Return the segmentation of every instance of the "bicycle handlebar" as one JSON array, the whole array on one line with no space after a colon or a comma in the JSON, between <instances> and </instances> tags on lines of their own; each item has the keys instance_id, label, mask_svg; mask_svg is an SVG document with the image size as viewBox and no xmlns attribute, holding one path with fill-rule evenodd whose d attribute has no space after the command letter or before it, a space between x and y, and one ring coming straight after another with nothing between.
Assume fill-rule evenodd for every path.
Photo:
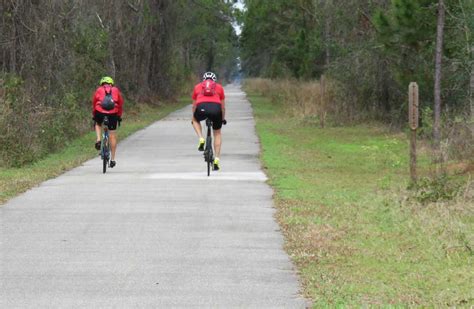
<instances>
[{"instance_id":1,"label":"bicycle handlebar","mask_svg":"<svg viewBox=\"0 0 474 309\"><path fill-rule=\"evenodd\" d=\"M222 119L222 124L225 125L227 124L227 120L225 118L223 121ZM191 120L191 124L193 124L193 120Z\"/></svg>"},{"instance_id":2,"label":"bicycle handlebar","mask_svg":"<svg viewBox=\"0 0 474 309\"><path fill-rule=\"evenodd\" d=\"M123 119L120 117L118 117L117 121L118 123L119 128L121 125L121 123ZM95 117L93 115L92 120L92 126L94 127L96 123Z\"/></svg>"}]
</instances>

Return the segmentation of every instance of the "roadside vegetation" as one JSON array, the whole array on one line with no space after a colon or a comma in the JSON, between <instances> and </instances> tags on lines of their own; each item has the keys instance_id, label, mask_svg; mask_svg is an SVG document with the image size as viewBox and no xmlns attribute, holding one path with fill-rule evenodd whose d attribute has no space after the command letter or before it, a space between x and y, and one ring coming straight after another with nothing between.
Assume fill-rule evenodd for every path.
<instances>
[{"instance_id":1,"label":"roadside vegetation","mask_svg":"<svg viewBox=\"0 0 474 309\"><path fill-rule=\"evenodd\" d=\"M440 0L363 0L357 1L319 0L315 1L299 0L276 0L271 2L246 0L247 9L240 17L243 23L241 38L241 50L242 68L247 77L272 79L272 84L259 83L272 98L280 95L299 107L296 112L310 118L318 118L322 127L328 118L336 125L349 125L373 121L377 121L394 130L405 130L408 117L408 88L410 81L419 84L419 105L420 123L419 136L427 140L432 147L432 160L441 163L454 159L463 160L474 158L474 35L474 2L469 0L450 1ZM319 80L325 80L325 100L321 101ZM438 166L439 173L436 177L442 177L443 167Z\"/></svg>"},{"instance_id":2,"label":"roadside vegetation","mask_svg":"<svg viewBox=\"0 0 474 309\"><path fill-rule=\"evenodd\" d=\"M434 113L435 87L435 57L437 40L437 28L444 30L442 54L442 82L440 91L442 102L441 112L447 120L474 132L474 98L473 34L474 26L474 2L470 0L447 1L440 0L282 0L264 1L246 0L247 9L242 15L243 26L240 40L242 68L247 77L260 77L276 79L297 79L303 81L319 79L323 74L334 82L338 89L338 94L333 103L338 120L348 123L375 119L396 128L406 124L407 114L406 98L409 82L418 82L420 89L420 108L427 113ZM445 19L438 19L440 11L445 13Z\"/></svg>"},{"instance_id":3,"label":"roadside vegetation","mask_svg":"<svg viewBox=\"0 0 474 309\"><path fill-rule=\"evenodd\" d=\"M87 132L90 126L91 98L100 78L107 75L113 78L125 97L125 106L132 110L131 102L154 103L178 98L185 90L187 94L191 86L205 70L212 70L217 73L221 81L229 79L236 70L237 46L237 37L232 26L233 11L231 2L200 0L155 0L100 2L91 0L77 1L0 1L0 167L22 167L63 149L66 142L72 141Z\"/></svg>"},{"instance_id":4,"label":"roadside vegetation","mask_svg":"<svg viewBox=\"0 0 474 309\"><path fill-rule=\"evenodd\" d=\"M98 152L94 149L95 133L92 128L92 123L90 123L90 132L74 140L66 142L60 150L45 156L41 159L21 167L0 167L0 205L9 199L35 186L48 179L53 178L79 165L85 161L97 156ZM127 108L124 113L124 120L121 127L117 129L119 141L125 138L131 134L166 116L171 112L190 103L188 98L183 98L177 101L164 103L159 105L138 105L128 112ZM98 165L98 173L100 168Z\"/></svg>"},{"instance_id":5,"label":"roadside vegetation","mask_svg":"<svg viewBox=\"0 0 474 309\"><path fill-rule=\"evenodd\" d=\"M286 0L264 1L246 0L247 9L240 16L243 26L240 40L242 69L246 77L246 89L254 106L263 150L262 159L274 188L278 219L285 235L287 250L300 272L305 294L314 301L315 306L425 306L430 307L473 306L474 256L474 188L472 179L474 168L474 66L473 56L474 2L469 0L450 1L440 0L347 0ZM408 160L408 88L410 81L419 84L418 181L410 182Z\"/></svg>"},{"instance_id":6,"label":"roadside vegetation","mask_svg":"<svg viewBox=\"0 0 474 309\"><path fill-rule=\"evenodd\" d=\"M250 80L245 85L253 106L262 148L262 161L275 192L276 215L286 239L286 249L297 267L303 284L304 294L314 302L314 307L343 305L348 306L372 305L459 306L474 306L474 293L472 287L474 280L474 187L471 180L473 167L463 162L452 163L443 183L426 178L419 184L419 190L409 190L408 145L406 134L393 132L381 124L369 123L338 127L332 123L324 128L320 127L319 120L302 114L301 106L273 92L262 97L262 91L255 89L257 82ZM420 157L421 177L430 176L432 169L428 146Z\"/></svg>"}]
</instances>

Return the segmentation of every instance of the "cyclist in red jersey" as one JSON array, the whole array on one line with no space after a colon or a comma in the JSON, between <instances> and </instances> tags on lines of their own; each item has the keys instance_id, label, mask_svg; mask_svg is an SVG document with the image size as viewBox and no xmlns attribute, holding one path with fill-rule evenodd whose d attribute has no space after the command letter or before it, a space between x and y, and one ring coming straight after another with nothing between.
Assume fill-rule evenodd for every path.
<instances>
[{"instance_id":1,"label":"cyclist in red jersey","mask_svg":"<svg viewBox=\"0 0 474 309\"><path fill-rule=\"evenodd\" d=\"M203 152L204 148L205 140L202 134L202 128L200 121L209 118L213 122L214 142L214 147L216 155L213 163L215 171L220 169L220 159L219 161L222 140L221 133L222 124L225 123L225 96L223 86L215 82L217 79L215 74L211 72L206 72L203 76L203 81L195 86L192 96L193 104L192 109L193 115L192 124L199 138L198 150Z\"/></svg>"},{"instance_id":2,"label":"cyclist in red jersey","mask_svg":"<svg viewBox=\"0 0 474 309\"><path fill-rule=\"evenodd\" d=\"M95 92L92 99L93 118L95 122L96 139L95 148L100 151L102 131L102 124L106 115L108 118L108 122L107 126L109 130L110 141L112 152L110 166L112 168L116 165L115 156L117 143L116 132L118 122L121 122L124 101L120 90L114 86L114 82L111 77L105 76L99 82L100 85Z\"/></svg>"}]
</instances>

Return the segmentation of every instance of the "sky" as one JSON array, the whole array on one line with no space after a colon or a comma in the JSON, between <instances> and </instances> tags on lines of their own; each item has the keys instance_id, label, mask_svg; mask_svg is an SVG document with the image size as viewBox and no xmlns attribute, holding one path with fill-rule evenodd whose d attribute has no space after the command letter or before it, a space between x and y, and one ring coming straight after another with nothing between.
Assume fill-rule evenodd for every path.
<instances>
[{"instance_id":1,"label":"sky","mask_svg":"<svg viewBox=\"0 0 474 309\"><path fill-rule=\"evenodd\" d=\"M242 0L238 0L237 3L234 4L234 6L240 9L243 9L244 7L243 1Z\"/></svg>"},{"instance_id":2,"label":"sky","mask_svg":"<svg viewBox=\"0 0 474 309\"><path fill-rule=\"evenodd\" d=\"M235 7L241 10L244 9L244 5L242 0L238 0L234 5L234 7ZM240 36L241 32L241 27L238 25L234 23L234 25L233 25L235 29L236 33L236 34Z\"/></svg>"}]
</instances>

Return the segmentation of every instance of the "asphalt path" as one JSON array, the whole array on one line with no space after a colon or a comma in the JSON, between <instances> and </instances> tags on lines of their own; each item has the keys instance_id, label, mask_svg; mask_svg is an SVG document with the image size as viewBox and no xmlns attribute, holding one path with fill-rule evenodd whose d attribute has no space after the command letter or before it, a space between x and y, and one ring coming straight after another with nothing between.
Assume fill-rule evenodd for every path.
<instances>
[{"instance_id":1,"label":"asphalt path","mask_svg":"<svg viewBox=\"0 0 474 309\"><path fill-rule=\"evenodd\" d=\"M119 143L116 167L102 175L100 158L96 158L13 199L0 208L0 308L95 308L244 307L260 308L264 307L303 308L309 304L299 295L300 288L294 267L283 249L283 238L273 217L272 194L258 160L259 144L255 131L251 107L238 85L226 86L228 125L223 128L222 170L207 177L203 155L197 151L197 139L190 123L190 107L178 111Z\"/></svg>"}]
</instances>

